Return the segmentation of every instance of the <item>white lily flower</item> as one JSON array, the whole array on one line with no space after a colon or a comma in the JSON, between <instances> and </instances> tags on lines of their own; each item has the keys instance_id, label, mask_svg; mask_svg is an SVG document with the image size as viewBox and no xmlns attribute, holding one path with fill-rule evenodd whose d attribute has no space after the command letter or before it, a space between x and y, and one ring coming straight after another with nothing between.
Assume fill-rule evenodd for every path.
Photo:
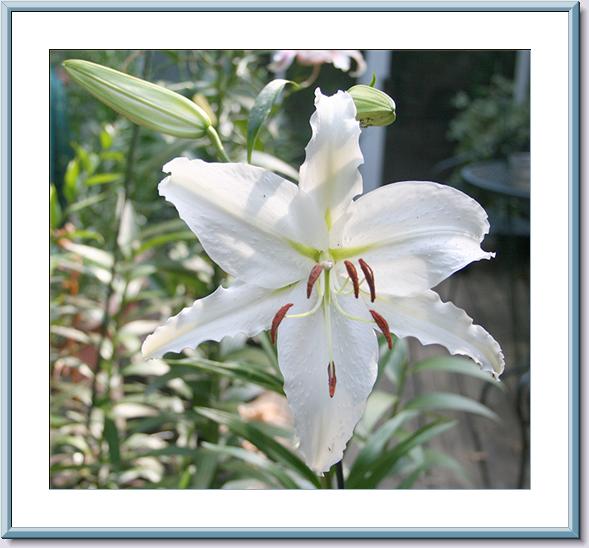
<instances>
[{"instance_id":1,"label":"white lily flower","mask_svg":"<svg viewBox=\"0 0 589 548\"><path fill-rule=\"evenodd\" d=\"M229 288L220 288L168 320L144 341L143 352L147 357L160 357L170 351L178 352L206 341L241 334L252 336L268 328L277 341L279 366L284 377L284 388L294 419L301 452L309 466L321 473L339 461L361 415L377 375L378 346L376 332L382 332L391 345L391 331L400 337L414 336L424 344L442 344L453 354L466 355L497 377L505 367L501 349L493 337L452 304L443 302L431 288L472 261L493 257L479 246L489 227L486 213L477 202L456 189L431 182L403 182L386 185L353 201L363 190L358 166L364 161L359 146L360 130L352 97L341 91L329 97L316 90L316 111L311 118L312 134L300 172L299 186L260 168L243 164L224 164L176 158L163 168L169 174L159 186L160 194L175 205L181 217L195 233L209 256L238 281Z\"/></svg>"}]
</instances>

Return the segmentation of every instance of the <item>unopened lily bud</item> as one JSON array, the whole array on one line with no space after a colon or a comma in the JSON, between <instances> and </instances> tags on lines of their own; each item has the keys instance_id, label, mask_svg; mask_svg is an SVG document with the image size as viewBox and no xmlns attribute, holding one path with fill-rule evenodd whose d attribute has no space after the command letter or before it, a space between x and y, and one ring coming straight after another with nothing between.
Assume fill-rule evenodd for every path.
<instances>
[{"instance_id":1,"label":"unopened lily bud","mask_svg":"<svg viewBox=\"0 0 589 548\"><path fill-rule=\"evenodd\" d=\"M371 86L359 84L351 87L347 92L353 97L357 112L356 118L360 123L361 127L378 126L387 126L394 122L396 118L396 106L394 100L385 93Z\"/></svg>"},{"instance_id":2,"label":"unopened lily bud","mask_svg":"<svg viewBox=\"0 0 589 548\"><path fill-rule=\"evenodd\" d=\"M204 110L192 101L181 95L165 88L107 67L84 60L67 60L62 64L70 77L102 102L120 114L137 124L162 133L183 138L198 138L204 136L211 125L210 119Z\"/></svg>"}]
</instances>

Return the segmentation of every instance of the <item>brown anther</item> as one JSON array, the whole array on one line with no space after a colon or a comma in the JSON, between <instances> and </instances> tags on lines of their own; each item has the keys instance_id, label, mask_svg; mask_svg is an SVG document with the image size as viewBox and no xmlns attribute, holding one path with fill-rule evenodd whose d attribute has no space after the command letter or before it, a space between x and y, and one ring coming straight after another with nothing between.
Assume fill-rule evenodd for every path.
<instances>
[{"instance_id":1,"label":"brown anther","mask_svg":"<svg viewBox=\"0 0 589 548\"><path fill-rule=\"evenodd\" d=\"M316 264L311 271L307 283L307 298L310 298L313 288L320 275L323 270L322 265Z\"/></svg>"},{"instance_id":2,"label":"brown anther","mask_svg":"<svg viewBox=\"0 0 589 548\"><path fill-rule=\"evenodd\" d=\"M353 263L348 260L343 261L349 276L352 281L355 298L359 298L359 280L357 270Z\"/></svg>"},{"instance_id":3,"label":"brown anther","mask_svg":"<svg viewBox=\"0 0 589 548\"><path fill-rule=\"evenodd\" d=\"M367 264L365 260L361 258L358 261L370 290L370 296L371 302L374 302L376 298L376 294L374 274L372 268Z\"/></svg>"},{"instance_id":4,"label":"brown anther","mask_svg":"<svg viewBox=\"0 0 589 548\"><path fill-rule=\"evenodd\" d=\"M388 324L386 320L380 314L373 310L369 310L375 322L383 334L387 342L389 349L392 349L393 343L392 338Z\"/></svg>"},{"instance_id":5,"label":"brown anther","mask_svg":"<svg viewBox=\"0 0 589 548\"><path fill-rule=\"evenodd\" d=\"M289 309L293 306L293 303L288 303L281 307L275 315L272 321L271 328L271 333L270 333L272 344L275 344L276 340L277 329L284 318Z\"/></svg>"},{"instance_id":6,"label":"brown anther","mask_svg":"<svg viewBox=\"0 0 589 548\"><path fill-rule=\"evenodd\" d=\"M337 380L336 375L335 369L335 365L332 360L328 365L328 380L329 394L330 398L333 398L335 393Z\"/></svg>"}]
</instances>

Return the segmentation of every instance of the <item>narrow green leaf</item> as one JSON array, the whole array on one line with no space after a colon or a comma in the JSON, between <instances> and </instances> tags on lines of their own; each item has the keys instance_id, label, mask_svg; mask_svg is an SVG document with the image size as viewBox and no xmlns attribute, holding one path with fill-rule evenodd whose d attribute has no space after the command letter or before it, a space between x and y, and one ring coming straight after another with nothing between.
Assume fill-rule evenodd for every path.
<instances>
[{"instance_id":1,"label":"narrow green leaf","mask_svg":"<svg viewBox=\"0 0 589 548\"><path fill-rule=\"evenodd\" d=\"M393 467L397 462L414 448L427 442L438 435L453 427L457 422L445 419L441 419L426 425L415 432L403 441L398 444L389 451L383 453L374 463L370 470L362 479L354 485L354 488L372 489L377 487L380 482L385 479ZM351 487L348 480L348 486Z\"/></svg>"},{"instance_id":2,"label":"narrow green leaf","mask_svg":"<svg viewBox=\"0 0 589 548\"><path fill-rule=\"evenodd\" d=\"M354 488L360 485L364 477L369 477L375 461L379 458L391 438L406 421L416 416L418 412L403 410L385 423L374 433L370 437L356 458L350 470L346 483L349 488Z\"/></svg>"},{"instance_id":3,"label":"narrow green leaf","mask_svg":"<svg viewBox=\"0 0 589 548\"><path fill-rule=\"evenodd\" d=\"M224 424L235 434L247 439L270 458L275 461L284 465L297 472L304 478L311 482L315 487L320 488L320 483L318 478L315 474L300 458L284 446L271 437L263 433L261 429L251 422L244 421L237 416L224 412L208 408L197 407L193 410L198 414L220 424Z\"/></svg>"},{"instance_id":4,"label":"narrow green leaf","mask_svg":"<svg viewBox=\"0 0 589 548\"><path fill-rule=\"evenodd\" d=\"M104 268L111 268L113 263L113 258L111 253L88 245L75 243L65 239L61 242L61 246L66 250Z\"/></svg>"},{"instance_id":5,"label":"narrow green leaf","mask_svg":"<svg viewBox=\"0 0 589 548\"><path fill-rule=\"evenodd\" d=\"M203 442L202 447L207 450L223 455L238 459L262 470L270 475L279 482L280 485L289 489L294 489L298 488L297 483L278 465L251 451L236 447L216 445L205 442Z\"/></svg>"},{"instance_id":6,"label":"narrow green leaf","mask_svg":"<svg viewBox=\"0 0 589 548\"><path fill-rule=\"evenodd\" d=\"M113 420L107 416L104 423L104 437L108 445L110 462L116 469L121 465L120 444L118 430Z\"/></svg>"},{"instance_id":7,"label":"narrow green leaf","mask_svg":"<svg viewBox=\"0 0 589 548\"><path fill-rule=\"evenodd\" d=\"M61 224L63 217L56 190L55 185L50 184L50 225L52 229L58 228Z\"/></svg>"},{"instance_id":8,"label":"narrow green leaf","mask_svg":"<svg viewBox=\"0 0 589 548\"><path fill-rule=\"evenodd\" d=\"M407 362L408 358L408 345L406 339L402 338L395 338L392 350L388 351L383 357L380 362L381 368L386 376L393 384L397 385L401 375L401 371Z\"/></svg>"},{"instance_id":9,"label":"narrow green leaf","mask_svg":"<svg viewBox=\"0 0 589 548\"><path fill-rule=\"evenodd\" d=\"M218 362L210 360L200 359L182 359L178 360L165 360L172 368L168 376L175 374L174 369L180 366L184 369L177 371L180 376L190 369L223 376L244 382L249 382L283 395L282 382L280 378L257 365L248 363Z\"/></svg>"},{"instance_id":10,"label":"narrow green leaf","mask_svg":"<svg viewBox=\"0 0 589 548\"><path fill-rule=\"evenodd\" d=\"M66 200L70 203L74 202L76 198L77 194L77 188L78 180L80 172L79 164L77 159L72 159L67 165L65 174L64 179L64 185L63 189Z\"/></svg>"},{"instance_id":11,"label":"narrow green leaf","mask_svg":"<svg viewBox=\"0 0 589 548\"><path fill-rule=\"evenodd\" d=\"M435 450L428 449L424 452L424 456L422 460L412 472L398 485L397 489L410 489L423 473L435 468L445 468L451 471L464 486L471 486L471 481L460 462L446 454Z\"/></svg>"},{"instance_id":12,"label":"narrow green leaf","mask_svg":"<svg viewBox=\"0 0 589 548\"><path fill-rule=\"evenodd\" d=\"M282 92L286 85L290 84L297 88L299 87L297 83L288 80L280 79L275 79L267 84L260 92L256 98L254 105L250 113L248 121L247 140L247 161L251 164L252 155L259 132L262 126L269 116L273 106Z\"/></svg>"},{"instance_id":13,"label":"narrow green leaf","mask_svg":"<svg viewBox=\"0 0 589 548\"><path fill-rule=\"evenodd\" d=\"M480 369L473 361L462 358L446 356L447 357L432 357L419 362L413 365L411 369L411 373L420 373L425 371L444 372L450 372L467 375L477 378L490 383L500 389L504 389L502 383L498 382L491 374Z\"/></svg>"},{"instance_id":14,"label":"narrow green leaf","mask_svg":"<svg viewBox=\"0 0 589 548\"><path fill-rule=\"evenodd\" d=\"M495 421L499 421L499 417L486 406L473 399L457 394L441 392L435 392L418 396L411 400L405 405L405 409L425 411L437 411L446 410L467 412L483 416Z\"/></svg>"},{"instance_id":15,"label":"narrow green leaf","mask_svg":"<svg viewBox=\"0 0 589 548\"><path fill-rule=\"evenodd\" d=\"M101 174L97 174L87 178L86 181L86 185L91 186L101 184L105 184L109 183L118 182L122 180L123 174L121 173L103 173Z\"/></svg>"},{"instance_id":16,"label":"narrow green leaf","mask_svg":"<svg viewBox=\"0 0 589 548\"><path fill-rule=\"evenodd\" d=\"M187 230L182 230L182 231L163 234L150 239L141 244L135 252L136 255L139 255L150 249L164 245L173 242L175 243L181 241L195 241L196 239L193 232Z\"/></svg>"}]
</instances>

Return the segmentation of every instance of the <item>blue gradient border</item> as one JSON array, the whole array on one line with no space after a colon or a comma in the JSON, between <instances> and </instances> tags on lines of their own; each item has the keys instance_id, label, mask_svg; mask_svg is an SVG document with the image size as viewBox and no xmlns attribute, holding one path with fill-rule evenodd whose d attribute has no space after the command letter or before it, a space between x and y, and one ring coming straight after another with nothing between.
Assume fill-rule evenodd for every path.
<instances>
[{"instance_id":1,"label":"blue gradient border","mask_svg":"<svg viewBox=\"0 0 589 548\"><path fill-rule=\"evenodd\" d=\"M339 538L458 538L462 539L505 538L580 538L580 207L580 3L572 1L354 1L341 0L337 2L283 1L235 1L171 2L153 1L131 2L118 1L28 2L5 1L1 3L2 52L1 56L2 82L1 88L2 136L1 165L1 323L1 419L2 438L1 465L2 473L1 524L2 538L216 538ZM494 529L462 528L412 529L389 528L295 528L47 528L12 528L11 498L11 319L12 315L11 288L11 128L11 56L12 52L11 13L27 11L65 12L80 11L329 11L337 12L410 11L458 12L463 11L568 12L569 25L569 204L570 216L569 241L571 262L569 266L569 347L570 397L569 424L571 441L569 476L569 528L516 528Z\"/></svg>"}]
</instances>

